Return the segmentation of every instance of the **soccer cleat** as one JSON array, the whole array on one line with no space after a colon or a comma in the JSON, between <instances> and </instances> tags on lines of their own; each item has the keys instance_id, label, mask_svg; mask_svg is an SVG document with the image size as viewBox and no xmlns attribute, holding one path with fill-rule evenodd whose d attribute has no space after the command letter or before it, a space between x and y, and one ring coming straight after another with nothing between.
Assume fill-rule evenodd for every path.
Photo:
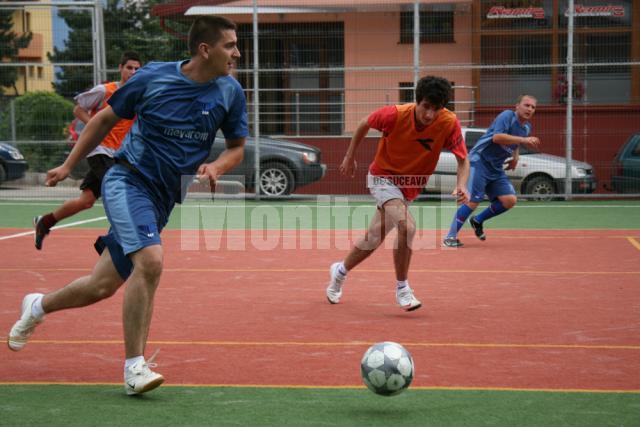
<instances>
[{"instance_id":1,"label":"soccer cleat","mask_svg":"<svg viewBox=\"0 0 640 427\"><path fill-rule=\"evenodd\" d=\"M37 250L41 250L44 238L49 234L50 230L44 225L43 221L43 216L38 216L34 218L33 223L35 231L35 246Z\"/></svg>"},{"instance_id":2,"label":"soccer cleat","mask_svg":"<svg viewBox=\"0 0 640 427\"><path fill-rule=\"evenodd\" d=\"M486 235L484 234L483 227L482 223L477 221L475 217L476 216L471 216L469 220L471 226L476 236L479 240L484 241L486 240Z\"/></svg>"},{"instance_id":3,"label":"soccer cleat","mask_svg":"<svg viewBox=\"0 0 640 427\"><path fill-rule=\"evenodd\" d=\"M25 296L22 303L21 317L13 326L10 331L7 341L8 347L13 351L19 351L23 349L38 324L42 323L43 318L37 318L33 316L31 311L32 305L35 299L43 295L39 293L33 293Z\"/></svg>"},{"instance_id":4,"label":"soccer cleat","mask_svg":"<svg viewBox=\"0 0 640 427\"><path fill-rule=\"evenodd\" d=\"M443 242L443 246L452 248L463 247L464 245L460 240L454 237L446 237Z\"/></svg>"},{"instance_id":5,"label":"soccer cleat","mask_svg":"<svg viewBox=\"0 0 640 427\"><path fill-rule=\"evenodd\" d=\"M342 287L344 282L346 278L345 276L339 277L338 270L340 263L336 262L330 266L330 281L328 286L326 290L326 296L328 300L331 304L335 304L339 303L342 293Z\"/></svg>"},{"instance_id":6,"label":"soccer cleat","mask_svg":"<svg viewBox=\"0 0 640 427\"><path fill-rule=\"evenodd\" d=\"M407 311L412 311L417 309L421 307L421 302L417 299L415 297L412 290L409 286L405 286L397 289L396 294L396 299L401 308Z\"/></svg>"},{"instance_id":7,"label":"soccer cleat","mask_svg":"<svg viewBox=\"0 0 640 427\"><path fill-rule=\"evenodd\" d=\"M124 380L124 387L127 395L135 395L144 393L152 390L160 386L164 381L164 377L149 368L158 366L151 361L155 358L155 354L146 362L142 360L131 366L125 369Z\"/></svg>"}]
</instances>

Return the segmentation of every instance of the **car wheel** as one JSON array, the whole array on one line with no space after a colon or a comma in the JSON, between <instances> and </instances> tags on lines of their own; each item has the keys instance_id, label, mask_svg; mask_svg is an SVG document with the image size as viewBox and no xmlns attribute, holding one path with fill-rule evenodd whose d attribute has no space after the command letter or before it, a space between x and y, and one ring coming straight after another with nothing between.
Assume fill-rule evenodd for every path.
<instances>
[{"instance_id":1,"label":"car wheel","mask_svg":"<svg viewBox=\"0 0 640 427\"><path fill-rule=\"evenodd\" d=\"M0 186L6 179L7 175L3 165L1 163L0 165Z\"/></svg>"},{"instance_id":2,"label":"car wheel","mask_svg":"<svg viewBox=\"0 0 640 427\"><path fill-rule=\"evenodd\" d=\"M544 176L537 176L528 181L525 186L525 194L530 195L532 200L551 200L556 194L556 190L555 185L552 179L548 177Z\"/></svg>"},{"instance_id":3,"label":"car wheel","mask_svg":"<svg viewBox=\"0 0 640 427\"><path fill-rule=\"evenodd\" d=\"M294 188L294 179L293 174L289 168L283 164L279 163L267 163L261 165L259 184L260 194L268 196L281 196L290 194Z\"/></svg>"}]
</instances>

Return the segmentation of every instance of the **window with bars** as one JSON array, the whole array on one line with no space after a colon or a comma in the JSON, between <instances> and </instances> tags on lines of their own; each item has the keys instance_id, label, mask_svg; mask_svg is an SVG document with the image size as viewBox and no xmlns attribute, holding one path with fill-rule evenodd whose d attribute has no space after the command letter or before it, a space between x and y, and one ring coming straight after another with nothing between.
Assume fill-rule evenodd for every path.
<instances>
[{"instance_id":1,"label":"window with bars","mask_svg":"<svg viewBox=\"0 0 640 427\"><path fill-rule=\"evenodd\" d=\"M420 43L454 43L454 11L420 11ZM407 12L401 12L400 19L400 44L409 44L413 43L414 35L414 15L412 11Z\"/></svg>"}]
</instances>

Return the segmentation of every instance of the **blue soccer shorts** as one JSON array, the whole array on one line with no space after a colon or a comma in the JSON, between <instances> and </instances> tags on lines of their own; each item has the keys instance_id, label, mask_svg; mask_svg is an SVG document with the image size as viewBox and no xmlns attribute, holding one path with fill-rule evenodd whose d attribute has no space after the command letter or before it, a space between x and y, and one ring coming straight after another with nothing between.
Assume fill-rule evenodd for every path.
<instances>
[{"instance_id":1,"label":"blue soccer shorts","mask_svg":"<svg viewBox=\"0 0 640 427\"><path fill-rule=\"evenodd\" d=\"M498 196L509 195L515 195L516 192L512 184L504 171L496 171L488 167L483 161L471 162L471 167L469 180L470 202L479 203L483 201L486 194L490 201L496 200Z\"/></svg>"},{"instance_id":2,"label":"blue soccer shorts","mask_svg":"<svg viewBox=\"0 0 640 427\"><path fill-rule=\"evenodd\" d=\"M160 205L143 178L135 172L117 164L110 168L103 180L102 193L104 208L111 227L106 235L99 237L95 245L97 251L101 254L105 247L108 248L115 267L125 281L131 273L133 265L128 255L148 246L161 244L160 233L168 221L170 210Z\"/></svg>"}]
</instances>

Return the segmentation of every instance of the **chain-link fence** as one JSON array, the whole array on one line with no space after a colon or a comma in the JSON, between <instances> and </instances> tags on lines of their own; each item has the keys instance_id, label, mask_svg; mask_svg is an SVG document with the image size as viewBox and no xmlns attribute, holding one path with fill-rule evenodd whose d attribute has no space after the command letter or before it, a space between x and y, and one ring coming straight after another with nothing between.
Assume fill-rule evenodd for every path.
<instances>
[{"instance_id":1,"label":"chain-link fence","mask_svg":"<svg viewBox=\"0 0 640 427\"><path fill-rule=\"evenodd\" d=\"M381 106L412 102L416 80L427 74L449 78L454 87L449 108L459 116L469 147L500 112L513 107L519 94L533 94L539 101L532 132L542 140L541 153L523 152L518 168L509 174L519 192L534 197L602 197L640 194L640 136L640 92L640 0L553 0L511 1L494 0L448 1L338 0L176 1L0 2L0 33L7 48L0 49L3 96L0 101L0 139L21 151L0 150L0 197L61 197L59 193L38 186L45 171L63 160L76 134L71 125L74 96L105 80L119 80L117 65L123 50L139 51L143 62L187 59L186 33L194 15L224 15L237 23L241 57L235 75L246 91L251 129L259 144L250 143L246 149L259 153L259 160L231 173L245 176L249 193L259 187L264 194L368 194L365 185L366 166L372 161L378 136L372 130L356 155L360 168L354 180L343 177L337 171L358 121ZM447 194L455 167L445 153L425 194Z\"/></svg>"}]
</instances>

